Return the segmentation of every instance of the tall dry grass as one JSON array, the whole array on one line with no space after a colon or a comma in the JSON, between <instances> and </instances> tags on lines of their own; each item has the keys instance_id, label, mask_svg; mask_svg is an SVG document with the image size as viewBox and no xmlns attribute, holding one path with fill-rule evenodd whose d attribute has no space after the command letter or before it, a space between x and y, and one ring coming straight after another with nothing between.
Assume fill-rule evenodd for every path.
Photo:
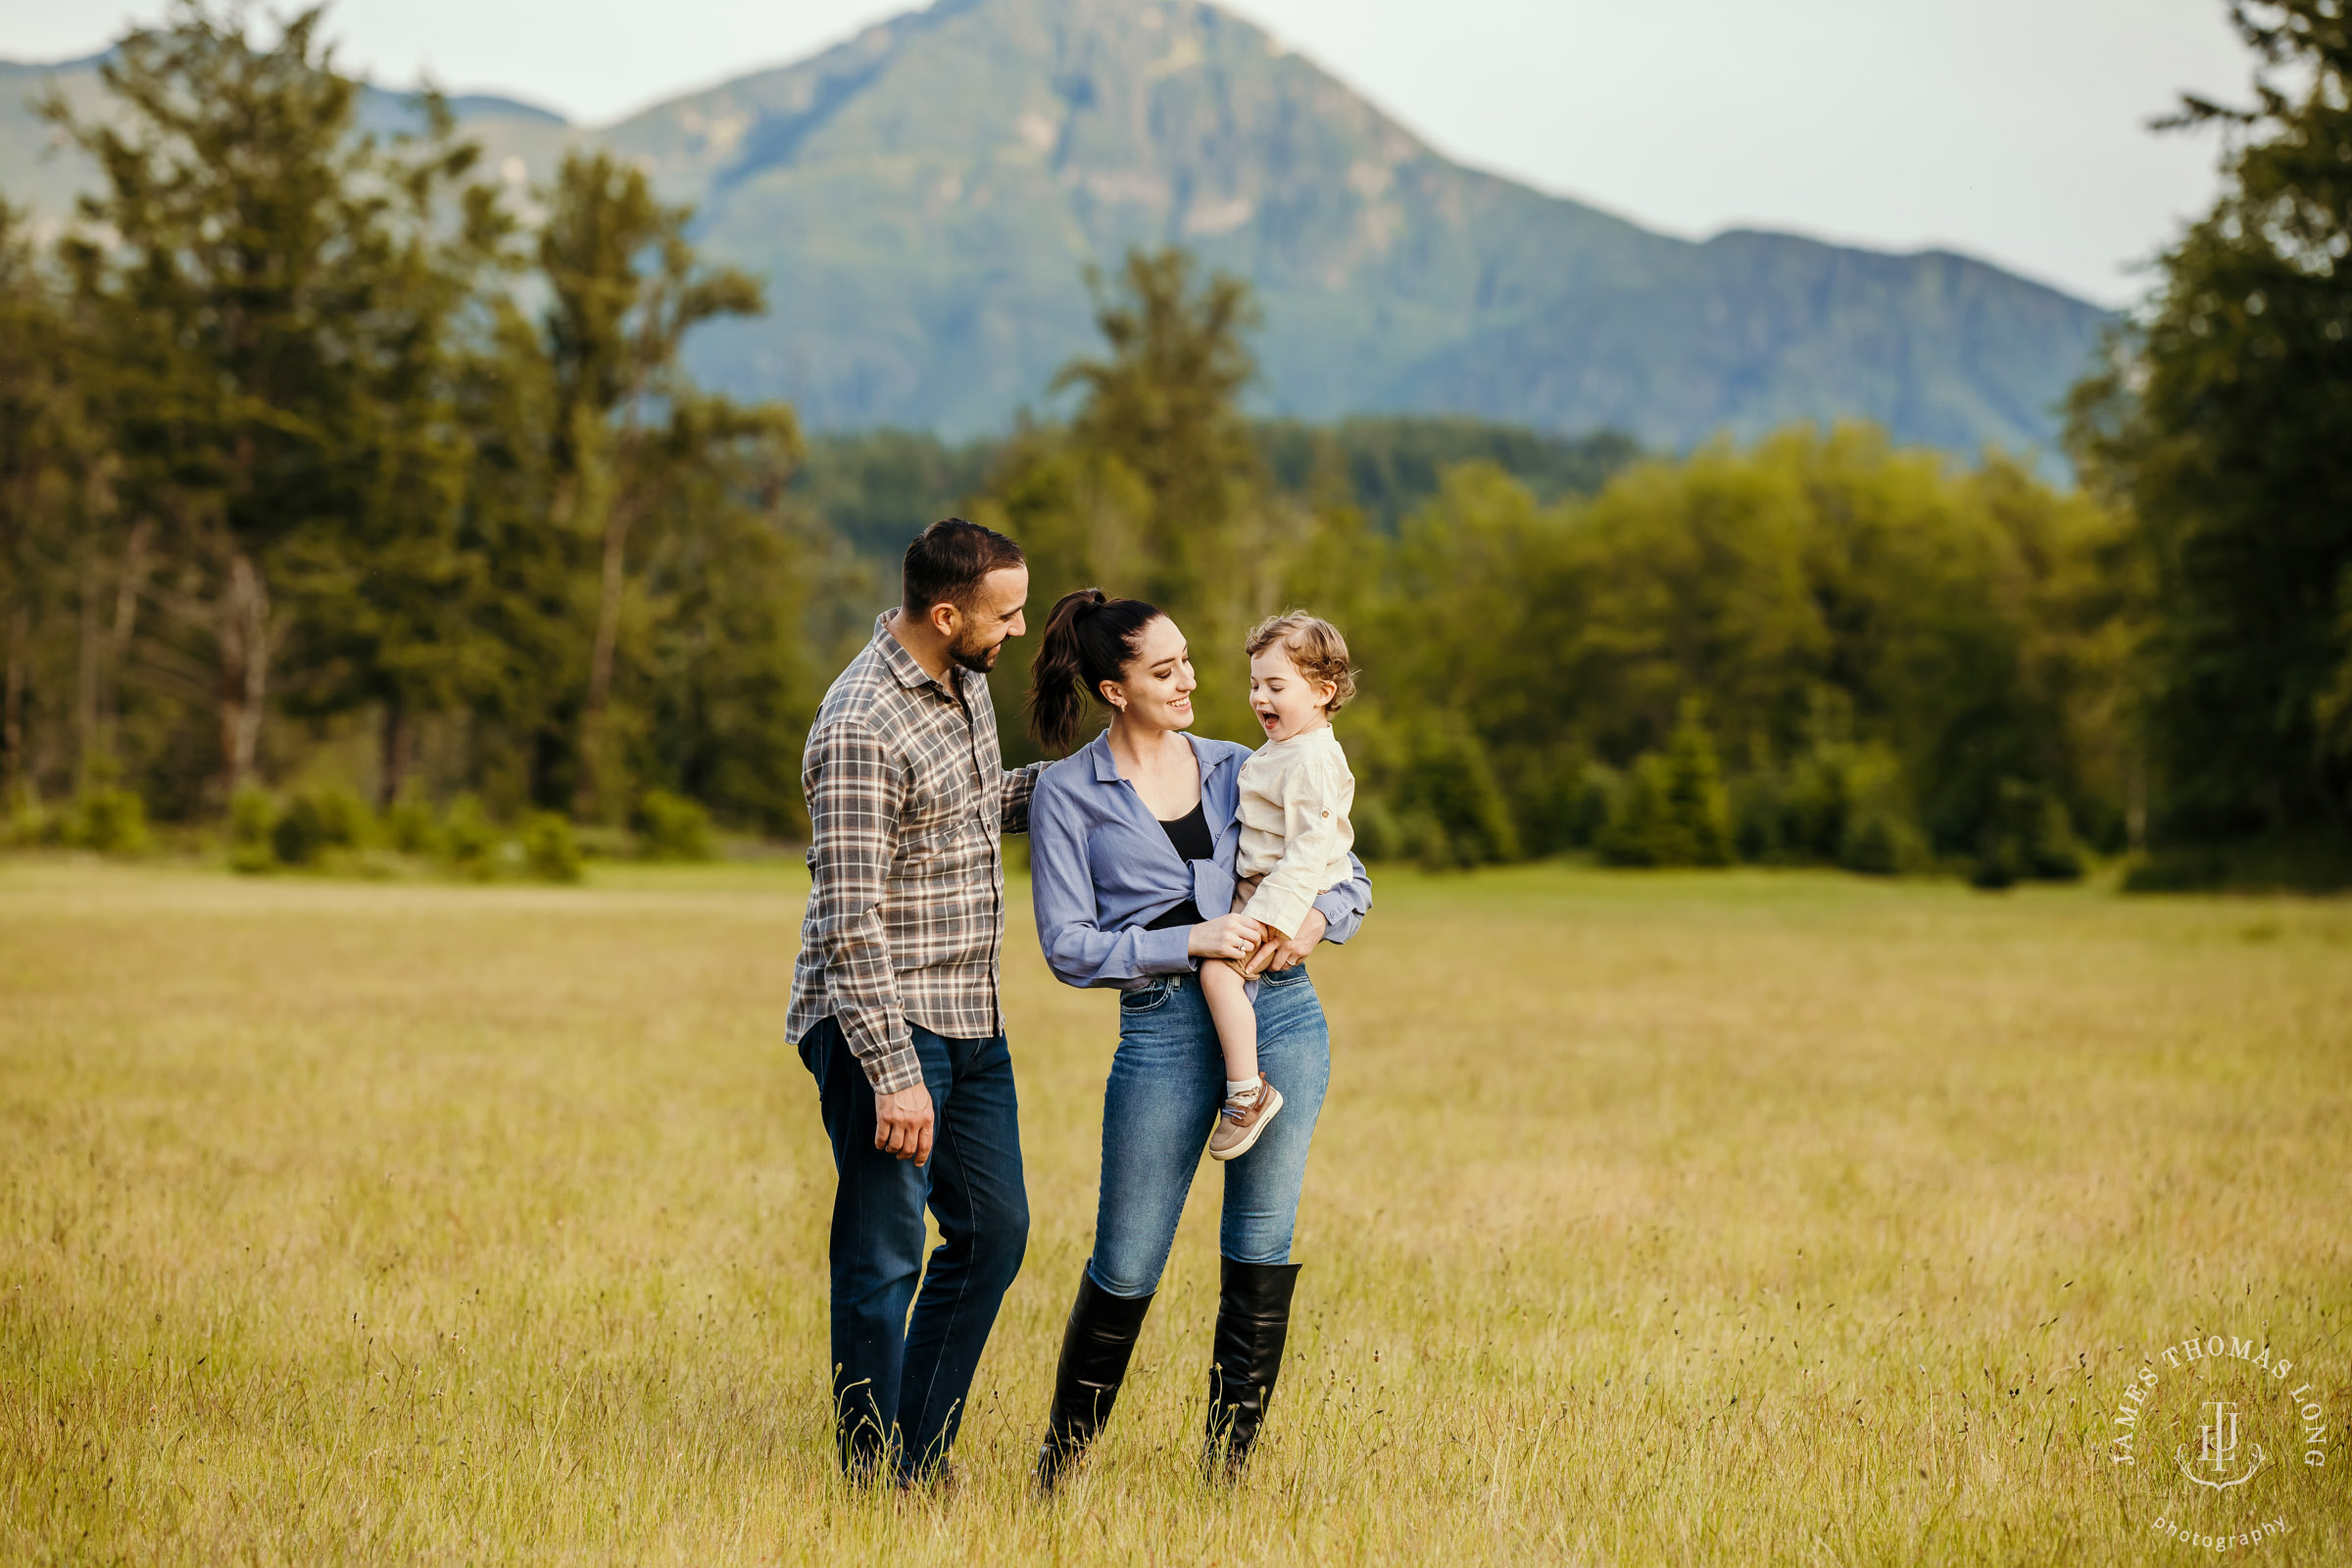
<instances>
[{"instance_id":1,"label":"tall dry grass","mask_svg":"<svg viewBox=\"0 0 2352 1568\"><path fill-rule=\"evenodd\" d=\"M1238 1494L1204 1491L1191 1470L1214 1302L1214 1169L1202 1179L1113 1428L1078 1482L1049 1506L1025 1491L1062 1314L1086 1250L1111 1001L1052 985L1016 917L1006 966L1036 1233L980 1375L952 1495L859 1494L834 1475L824 1424L824 1217L832 1181L808 1081L780 1037L801 892L786 873L681 871L565 891L239 882L204 874L0 861L0 1556L10 1560L2122 1562L2196 1557L2150 1523L2287 1518L2288 1534L2244 1554L2281 1563L2352 1561L2341 1426L2313 1470L2275 1391L2249 1384L2248 1437L2293 1444L2258 1481L2207 1502L2157 1460L2195 1433L2194 1396L2231 1371L2171 1371L2132 1469L2108 1461L2111 1407L2149 1354L2195 1332L2259 1336L2300 1364L2337 1426L2352 1397L2352 908L2321 903L2123 901L2086 890L1999 897L1803 875L1615 876L1544 868L1436 882L1390 874L1361 941L1314 966L1335 1026L1335 1073L1301 1214L1299 1314L1267 1443Z\"/></svg>"}]
</instances>

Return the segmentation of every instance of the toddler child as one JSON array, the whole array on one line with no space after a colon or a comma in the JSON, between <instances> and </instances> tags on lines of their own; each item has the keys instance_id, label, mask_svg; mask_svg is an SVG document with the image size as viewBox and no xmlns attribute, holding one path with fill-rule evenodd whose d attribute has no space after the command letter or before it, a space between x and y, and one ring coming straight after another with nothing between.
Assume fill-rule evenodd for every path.
<instances>
[{"instance_id":1,"label":"toddler child","mask_svg":"<svg viewBox=\"0 0 2352 1568\"><path fill-rule=\"evenodd\" d=\"M1340 632L1325 620L1296 612L1263 620L1248 637L1251 704L1268 741L1243 764L1239 776L1240 842L1234 908L1285 938L1295 936L1317 896L1350 877L1352 778L1330 718L1355 691L1347 646ZM1271 958L1276 943L1271 936L1239 967L1217 958L1202 961L1200 978L1225 1059L1226 1097L1208 1145L1212 1159L1229 1160L1250 1150L1284 1102L1258 1068L1255 1013L1246 983Z\"/></svg>"}]
</instances>

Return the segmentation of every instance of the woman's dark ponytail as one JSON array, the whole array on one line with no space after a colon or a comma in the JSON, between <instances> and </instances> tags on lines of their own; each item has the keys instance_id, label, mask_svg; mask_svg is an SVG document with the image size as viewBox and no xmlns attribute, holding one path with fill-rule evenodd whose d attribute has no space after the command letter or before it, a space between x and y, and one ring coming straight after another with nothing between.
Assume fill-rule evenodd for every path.
<instances>
[{"instance_id":1,"label":"woman's dark ponytail","mask_svg":"<svg viewBox=\"0 0 2352 1568\"><path fill-rule=\"evenodd\" d=\"M1028 704L1030 733L1052 753L1066 753L1076 738L1086 697L1101 701L1101 683L1121 679L1144 628L1161 616L1157 609L1140 600L1108 598L1100 588L1086 588L1063 595L1051 610L1034 665Z\"/></svg>"},{"instance_id":2,"label":"woman's dark ponytail","mask_svg":"<svg viewBox=\"0 0 2352 1568\"><path fill-rule=\"evenodd\" d=\"M1106 600L1100 588L1087 588L1063 595L1051 610L1032 671L1032 684L1028 699L1029 733L1052 753L1065 753L1076 733L1082 703L1081 659L1075 627L1081 614L1099 609Z\"/></svg>"}]
</instances>

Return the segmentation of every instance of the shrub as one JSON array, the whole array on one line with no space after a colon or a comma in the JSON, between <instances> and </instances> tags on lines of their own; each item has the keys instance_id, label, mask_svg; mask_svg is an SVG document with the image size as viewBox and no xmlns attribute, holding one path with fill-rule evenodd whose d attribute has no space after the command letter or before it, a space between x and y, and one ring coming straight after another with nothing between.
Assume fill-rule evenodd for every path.
<instances>
[{"instance_id":1,"label":"shrub","mask_svg":"<svg viewBox=\"0 0 2352 1568\"><path fill-rule=\"evenodd\" d=\"M427 857L437 855L442 849L442 832L431 803L421 788L413 784L404 788L385 813L384 821L385 835L390 847L402 855Z\"/></svg>"},{"instance_id":2,"label":"shrub","mask_svg":"<svg viewBox=\"0 0 2352 1568\"><path fill-rule=\"evenodd\" d=\"M2084 861L2064 804L2046 787L2012 778L1999 781L1994 809L1985 827L1971 877L1972 885L1989 890L2003 889L2021 880L2076 880L2083 874Z\"/></svg>"},{"instance_id":3,"label":"shrub","mask_svg":"<svg viewBox=\"0 0 2352 1568\"><path fill-rule=\"evenodd\" d=\"M1927 868L1933 859L1926 837L1917 825L1900 760L1890 749L1878 742L1855 743L1841 737L1842 723L1818 723L1816 739L1785 771L1766 766L1736 781L1732 787L1734 845L1740 859L1761 863L1831 864L1867 874L1897 875Z\"/></svg>"},{"instance_id":4,"label":"shrub","mask_svg":"<svg viewBox=\"0 0 2352 1568\"><path fill-rule=\"evenodd\" d=\"M1742 861L1763 864L1779 863L1794 858L1782 839L1788 795L1779 776L1768 770L1760 770L1736 778L1728 788L1735 855Z\"/></svg>"},{"instance_id":5,"label":"shrub","mask_svg":"<svg viewBox=\"0 0 2352 1568\"><path fill-rule=\"evenodd\" d=\"M2019 879L2016 859L2007 843L1995 840L1971 864L1969 879L1971 886L1984 891L2003 891L2014 886Z\"/></svg>"},{"instance_id":6,"label":"shrub","mask_svg":"<svg viewBox=\"0 0 2352 1568\"><path fill-rule=\"evenodd\" d=\"M1729 806L1712 743L1693 705L1688 704L1665 752L1645 754L1637 763L1631 781L1622 792L1599 846L1604 858L1615 864L1634 866L1723 866L1732 863L1733 841Z\"/></svg>"},{"instance_id":7,"label":"shrub","mask_svg":"<svg viewBox=\"0 0 2352 1568\"><path fill-rule=\"evenodd\" d=\"M710 814L700 803L662 788L647 791L639 803L634 821L646 858L660 860L708 860L713 856Z\"/></svg>"},{"instance_id":8,"label":"shrub","mask_svg":"<svg viewBox=\"0 0 2352 1568\"><path fill-rule=\"evenodd\" d=\"M1524 748L1495 754L1494 770L1512 810L1520 852L1532 858L1588 848L1606 817L1606 796L1602 794L1597 814L1593 810L1594 766L1582 745L1562 744L1542 748ZM1600 768L1600 778L1609 778L1606 768Z\"/></svg>"},{"instance_id":9,"label":"shrub","mask_svg":"<svg viewBox=\"0 0 2352 1568\"><path fill-rule=\"evenodd\" d=\"M2085 872L2085 858L2074 831L2069 810L2053 791L2037 787L2034 789L2023 845L2028 874L2038 879L2060 881L2080 880Z\"/></svg>"},{"instance_id":10,"label":"shrub","mask_svg":"<svg viewBox=\"0 0 2352 1568\"><path fill-rule=\"evenodd\" d=\"M1836 862L1849 830L1853 807L1853 748L1841 743L1830 743L1805 754L1789 768L1785 785L1777 792L1776 846L1788 859L1815 863Z\"/></svg>"},{"instance_id":11,"label":"shrub","mask_svg":"<svg viewBox=\"0 0 2352 1568\"><path fill-rule=\"evenodd\" d=\"M1927 868L1932 858L1923 835L1908 820L1887 811L1872 810L1850 823L1841 843L1838 863L1847 869L1865 874L1897 876Z\"/></svg>"},{"instance_id":12,"label":"shrub","mask_svg":"<svg viewBox=\"0 0 2352 1568\"><path fill-rule=\"evenodd\" d=\"M1462 848L1436 816L1426 809L1414 809L1403 814L1399 821L1403 851L1426 871L1448 871L1466 869L1473 862L1465 858Z\"/></svg>"},{"instance_id":13,"label":"shrub","mask_svg":"<svg viewBox=\"0 0 2352 1568\"><path fill-rule=\"evenodd\" d=\"M1397 792L1408 845L1424 863L1433 867L1460 867L1518 858L1519 843L1508 806L1476 737L1460 723L1433 724L1420 736L1403 770Z\"/></svg>"},{"instance_id":14,"label":"shrub","mask_svg":"<svg viewBox=\"0 0 2352 1568\"><path fill-rule=\"evenodd\" d=\"M477 798L468 793L454 801L441 826L441 850L451 865L463 873L486 880L496 874L499 837Z\"/></svg>"},{"instance_id":15,"label":"shrub","mask_svg":"<svg viewBox=\"0 0 2352 1568\"><path fill-rule=\"evenodd\" d=\"M290 866L305 866L315 862L325 846L326 826L317 803L308 795L300 795L293 798L278 814L270 835L270 843L276 862Z\"/></svg>"},{"instance_id":16,"label":"shrub","mask_svg":"<svg viewBox=\"0 0 2352 1568\"><path fill-rule=\"evenodd\" d=\"M1396 859L1405 852L1404 840L1396 813L1378 796L1359 793L1350 811L1350 823L1354 836L1353 852L1366 862Z\"/></svg>"},{"instance_id":17,"label":"shrub","mask_svg":"<svg viewBox=\"0 0 2352 1568\"><path fill-rule=\"evenodd\" d=\"M2352 841L2336 831L2315 834L2289 834L2227 844L2162 845L2133 861L2121 885L2127 893L2208 892L2226 890L2244 892L2335 892L2352 885Z\"/></svg>"},{"instance_id":18,"label":"shrub","mask_svg":"<svg viewBox=\"0 0 2352 1568\"><path fill-rule=\"evenodd\" d=\"M356 793L346 787L334 786L318 790L311 796L319 817L325 847L352 850L365 848L373 838L377 824L372 811Z\"/></svg>"},{"instance_id":19,"label":"shrub","mask_svg":"<svg viewBox=\"0 0 2352 1568\"><path fill-rule=\"evenodd\" d=\"M1583 767L1577 783L1567 826L1569 846L1588 850L1596 844L1606 827L1622 785L1622 780L1615 770L1600 762L1589 761Z\"/></svg>"},{"instance_id":20,"label":"shrub","mask_svg":"<svg viewBox=\"0 0 2352 1568\"><path fill-rule=\"evenodd\" d=\"M149 846L144 801L134 792L109 784L98 784L84 791L74 804L64 825L68 844L109 855L137 855Z\"/></svg>"},{"instance_id":21,"label":"shrub","mask_svg":"<svg viewBox=\"0 0 2352 1568\"><path fill-rule=\"evenodd\" d=\"M1873 744L1840 749L1834 762L1840 774L1841 817L1835 846L1835 862L1849 870L1878 875L1899 875L1928 868L1934 857L1912 814L1899 760L1886 747Z\"/></svg>"},{"instance_id":22,"label":"shrub","mask_svg":"<svg viewBox=\"0 0 2352 1568\"><path fill-rule=\"evenodd\" d=\"M1612 865L1645 867L1690 864L1694 851L1669 806L1668 764L1663 755L1652 753L1640 757L1620 792L1610 819L1597 845L1602 859Z\"/></svg>"},{"instance_id":23,"label":"shrub","mask_svg":"<svg viewBox=\"0 0 2352 1568\"><path fill-rule=\"evenodd\" d=\"M582 858L578 842L567 818L556 812L537 812L525 823L521 839L525 865L531 875L543 881L570 883L579 881L582 873Z\"/></svg>"},{"instance_id":24,"label":"shrub","mask_svg":"<svg viewBox=\"0 0 2352 1568\"><path fill-rule=\"evenodd\" d=\"M272 840L277 816L276 805L269 792L251 783L237 790L230 800L228 823L231 868L243 874L260 874L273 869L278 862Z\"/></svg>"}]
</instances>

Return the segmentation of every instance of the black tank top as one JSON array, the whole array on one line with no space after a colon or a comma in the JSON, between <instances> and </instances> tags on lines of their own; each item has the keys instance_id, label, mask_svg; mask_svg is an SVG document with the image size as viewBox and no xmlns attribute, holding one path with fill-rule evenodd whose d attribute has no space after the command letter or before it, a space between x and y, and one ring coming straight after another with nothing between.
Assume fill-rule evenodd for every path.
<instances>
[{"instance_id":1,"label":"black tank top","mask_svg":"<svg viewBox=\"0 0 2352 1568\"><path fill-rule=\"evenodd\" d=\"M1205 819L1204 802L1197 804L1188 814L1178 819L1161 819L1160 824L1179 857L1188 862L1214 858L1214 844ZM1202 923L1202 916L1194 900L1189 898L1148 922L1146 929L1155 930Z\"/></svg>"}]
</instances>

